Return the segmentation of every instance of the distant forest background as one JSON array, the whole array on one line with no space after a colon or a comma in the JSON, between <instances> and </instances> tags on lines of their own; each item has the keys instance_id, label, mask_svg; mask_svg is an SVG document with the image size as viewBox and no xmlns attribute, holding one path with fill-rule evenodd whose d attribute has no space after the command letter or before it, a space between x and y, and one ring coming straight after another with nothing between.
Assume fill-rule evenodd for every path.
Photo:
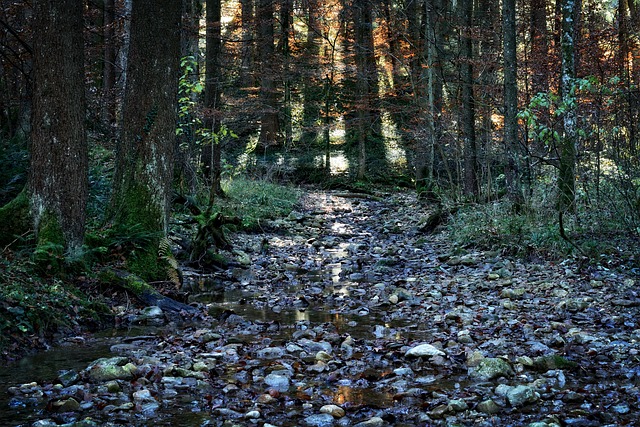
<instances>
[{"instance_id":1,"label":"distant forest background","mask_svg":"<svg viewBox=\"0 0 640 427\"><path fill-rule=\"evenodd\" d=\"M135 0L32 2L2 0L0 15L0 206L16 200L26 184L31 213L42 202L35 219L36 230L44 224L38 217L50 207L61 223L64 250L84 244L85 206L104 222L129 225L143 223L128 197L132 185L147 182L151 195L135 198L162 211L148 230L166 230L171 194L193 195L206 203L224 193L223 182L236 176L283 182L367 189L371 184L414 188L444 216L455 213L459 226L454 230L461 241L490 245L500 241L516 252L547 244L560 235L569 249L600 257L601 235L635 237L640 228L640 178L639 155L640 7L635 0L502 0L415 0L393 1L363 0L211 0L159 1L153 8ZM58 157L50 141L67 144ZM59 130L47 121L59 113ZM79 203L64 200L81 194Z\"/></svg>"}]
</instances>

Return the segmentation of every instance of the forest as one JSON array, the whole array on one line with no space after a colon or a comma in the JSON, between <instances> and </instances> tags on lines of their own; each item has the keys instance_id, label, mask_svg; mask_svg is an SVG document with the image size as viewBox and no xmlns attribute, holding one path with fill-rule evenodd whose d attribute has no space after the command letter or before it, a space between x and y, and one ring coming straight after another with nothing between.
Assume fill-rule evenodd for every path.
<instances>
[{"instance_id":1,"label":"forest","mask_svg":"<svg viewBox=\"0 0 640 427\"><path fill-rule=\"evenodd\" d=\"M0 424L10 426L384 426L634 426L640 407L640 88L640 2L629 0L0 0Z\"/></svg>"}]
</instances>

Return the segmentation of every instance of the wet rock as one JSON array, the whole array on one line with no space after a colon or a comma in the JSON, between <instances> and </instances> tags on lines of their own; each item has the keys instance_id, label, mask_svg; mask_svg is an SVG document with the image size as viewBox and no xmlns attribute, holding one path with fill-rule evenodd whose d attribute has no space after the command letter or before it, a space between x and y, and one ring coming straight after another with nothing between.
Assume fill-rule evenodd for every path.
<instances>
[{"instance_id":1,"label":"wet rock","mask_svg":"<svg viewBox=\"0 0 640 427\"><path fill-rule=\"evenodd\" d=\"M327 414L329 414L336 418L340 418L344 417L346 413L344 409L336 405L330 404L332 405L325 405L320 408L320 413Z\"/></svg>"},{"instance_id":2,"label":"wet rock","mask_svg":"<svg viewBox=\"0 0 640 427\"><path fill-rule=\"evenodd\" d=\"M76 383L79 379L79 375L76 371L72 370L60 370L58 373L58 381L65 387L67 387L71 385Z\"/></svg>"},{"instance_id":3,"label":"wet rock","mask_svg":"<svg viewBox=\"0 0 640 427\"><path fill-rule=\"evenodd\" d=\"M559 355L547 355L545 356L536 357L533 361L532 366L537 370L545 372L545 371L559 369L569 369L577 367L577 363L569 360Z\"/></svg>"},{"instance_id":4,"label":"wet rock","mask_svg":"<svg viewBox=\"0 0 640 427\"><path fill-rule=\"evenodd\" d=\"M460 412L464 411L468 409L468 405L464 400L460 399L449 400L447 407L448 405L448 410L452 412Z\"/></svg>"},{"instance_id":5,"label":"wet rock","mask_svg":"<svg viewBox=\"0 0 640 427\"><path fill-rule=\"evenodd\" d=\"M133 393L133 397L134 401L140 402L155 401L154 397L153 397L148 389L142 389Z\"/></svg>"},{"instance_id":6,"label":"wet rock","mask_svg":"<svg viewBox=\"0 0 640 427\"><path fill-rule=\"evenodd\" d=\"M501 384L496 389L496 394L505 397L511 406L515 407L519 407L529 403L532 403L538 400L540 396L533 387L523 385L511 386Z\"/></svg>"},{"instance_id":7,"label":"wet rock","mask_svg":"<svg viewBox=\"0 0 640 427\"><path fill-rule=\"evenodd\" d=\"M267 360L280 358L284 355L284 351L282 348L278 347L267 347L257 351L257 357L261 359L267 359Z\"/></svg>"},{"instance_id":8,"label":"wet rock","mask_svg":"<svg viewBox=\"0 0 640 427\"><path fill-rule=\"evenodd\" d=\"M75 399L71 397L71 398L66 399L54 402L53 406L57 412L74 412L79 410L80 406L79 402Z\"/></svg>"},{"instance_id":9,"label":"wet rock","mask_svg":"<svg viewBox=\"0 0 640 427\"><path fill-rule=\"evenodd\" d=\"M440 419L444 417L446 413L450 412L449 406L445 404L443 404L437 406L430 411L429 414L430 417L436 419Z\"/></svg>"},{"instance_id":10,"label":"wet rock","mask_svg":"<svg viewBox=\"0 0 640 427\"><path fill-rule=\"evenodd\" d=\"M353 427L381 427L384 425L384 421L382 418L378 417L373 417L368 420L355 424Z\"/></svg>"},{"instance_id":11,"label":"wet rock","mask_svg":"<svg viewBox=\"0 0 640 427\"><path fill-rule=\"evenodd\" d=\"M261 417L261 413L257 410L253 410L244 414L244 418L247 419L253 420L258 419Z\"/></svg>"},{"instance_id":12,"label":"wet rock","mask_svg":"<svg viewBox=\"0 0 640 427\"><path fill-rule=\"evenodd\" d=\"M52 420L41 420L34 422L32 425L32 427L57 427L58 425L57 423Z\"/></svg>"},{"instance_id":13,"label":"wet rock","mask_svg":"<svg viewBox=\"0 0 640 427\"><path fill-rule=\"evenodd\" d=\"M227 419L239 419L244 417L244 414L241 413L237 411L227 408L217 408L213 411L215 415L226 418Z\"/></svg>"},{"instance_id":14,"label":"wet rock","mask_svg":"<svg viewBox=\"0 0 640 427\"><path fill-rule=\"evenodd\" d=\"M476 367L469 367L469 375L476 380L486 381L500 377L508 377L514 375L513 370L507 361L499 358L485 358L480 361Z\"/></svg>"},{"instance_id":15,"label":"wet rock","mask_svg":"<svg viewBox=\"0 0 640 427\"><path fill-rule=\"evenodd\" d=\"M494 414L500 413L502 409L494 400L490 399L477 403L476 407L476 411L491 415Z\"/></svg>"},{"instance_id":16,"label":"wet rock","mask_svg":"<svg viewBox=\"0 0 640 427\"><path fill-rule=\"evenodd\" d=\"M136 366L128 362L128 359L124 357L116 357L112 358L102 358L95 361L87 367L86 371L90 379L95 382L102 382L121 379L126 380L132 379L136 370Z\"/></svg>"},{"instance_id":17,"label":"wet rock","mask_svg":"<svg viewBox=\"0 0 640 427\"><path fill-rule=\"evenodd\" d=\"M334 426L335 422L333 416L327 413L322 413L320 414L316 414L306 417L303 421L303 425L309 427L330 427Z\"/></svg>"},{"instance_id":18,"label":"wet rock","mask_svg":"<svg viewBox=\"0 0 640 427\"><path fill-rule=\"evenodd\" d=\"M106 388L109 393L117 393L121 391L121 389L120 385L117 381L111 380L113 381L108 381L105 385Z\"/></svg>"},{"instance_id":19,"label":"wet rock","mask_svg":"<svg viewBox=\"0 0 640 427\"><path fill-rule=\"evenodd\" d=\"M133 319L132 323L137 324L143 324L155 326L159 326L165 324L165 317L163 311L157 306L150 306L143 309L140 314Z\"/></svg>"},{"instance_id":20,"label":"wet rock","mask_svg":"<svg viewBox=\"0 0 640 427\"><path fill-rule=\"evenodd\" d=\"M265 377L264 381L269 387L280 392L284 392L288 390L290 385L290 381L287 371L277 371L271 373Z\"/></svg>"},{"instance_id":21,"label":"wet rock","mask_svg":"<svg viewBox=\"0 0 640 427\"><path fill-rule=\"evenodd\" d=\"M416 346L415 346L410 349L405 353L405 357L419 357L440 356L445 356L445 353L434 346L430 344L421 344Z\"/></svg>"},{"instance_id":22,"label":"wet rock","mask_svg":"<svg viewBox=\"0 0 640 427\"><path fill-rule=\"evenodd\" d=\"M207 363L201 361L199 362L194 363L192 369L196 372L209 372L209 367L207 364Z\"/></svg>"}]
</instances>

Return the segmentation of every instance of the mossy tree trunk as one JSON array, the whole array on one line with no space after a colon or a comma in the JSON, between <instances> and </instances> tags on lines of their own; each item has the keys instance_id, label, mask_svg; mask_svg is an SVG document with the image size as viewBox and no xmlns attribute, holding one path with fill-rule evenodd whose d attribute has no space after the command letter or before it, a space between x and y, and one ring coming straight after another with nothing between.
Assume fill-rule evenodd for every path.
<instances>
[{"instance_id":1,"label":"mossy tree trunk","mask_svg":"<svg viewBox=\"0 0 640 427\"><path fill-rule=\"evenodd\" d=\"M560 213L575 211L575 179L576 157L576 120L574 87L575 83L575 53L574 44L576 15L575 10L575 0L562 0L562 40L561 44L562 58L561 86L562 102L566 108L563 114L563 128L564 134L559 146L558 207Z\"/></svg>"},{"instance_id":2,"label":"mossy tree trunk","mask_svg":"<svg viewBox=\"0 0 640 427\"><path fill-rule=\"evenodd\" d=\"M31 163L27 194L39 248L54 248L57 256L62 249L69 255L74 256L81 252L85 228L85 211L88 194L88 153L85 128L86 108L84 82L83 2L79 0L38 0L33 3L35 33L33 41L33 86Z\"/></svg>"},{"instance_id":3,"label":"mossy tree trunk","mask_svg":"<svg viewBox=\"0 0 640 427\"><path fill-rule=\"evenodd\" d=\"M133 1L130 41L123 112L122 135L117 149L114 191L111 202L111 218L114 227L126 230L135 227L138 232L148 233L149 239L142 248L138 247L127 259L127 269L147 279L164 277L166 273L158 258L159 241L167 234L174 160L173 155L175 139L177 89L179 65L181 3L173 0L160 0L155 2Z\"/></svg>"}]
</instances>

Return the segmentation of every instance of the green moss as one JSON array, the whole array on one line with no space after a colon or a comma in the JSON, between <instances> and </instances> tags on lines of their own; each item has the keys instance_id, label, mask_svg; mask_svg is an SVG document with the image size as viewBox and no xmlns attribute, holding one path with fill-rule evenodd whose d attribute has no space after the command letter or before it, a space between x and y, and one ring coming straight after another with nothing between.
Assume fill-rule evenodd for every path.
<instances>
[{"instance_id":1,"label":"green moss","mask_svg":"<svg viewBox=\"0 0 640 427\"><path fill-rule=\"evenodd\" d=\"M132 273L140 276L146 280L156 280L166 278L167 265L158 256L159 243L164 236L164 214L162 206L158 202L158 196L151 193L145 184L133 182L129 184L122 194L115 216L115 227L123 237L130 232L133 238L135 233L138 238L122 242L128 249L128 253L125 253L127 269Z\"/></svg>"},{"instance_id":2,"label":"green moss","mask_svg":"<svg viewBox=\"0 0 640 427\"><path fill-rule=\"evenodd\" d=\"M20 237L23 236L32 229L32 222L29 210L29 203L26 190L25 188L11 202L0 208L0 245L4 246L10 244L15 241L20 241Z\"/></svg>"}]
</instances>

